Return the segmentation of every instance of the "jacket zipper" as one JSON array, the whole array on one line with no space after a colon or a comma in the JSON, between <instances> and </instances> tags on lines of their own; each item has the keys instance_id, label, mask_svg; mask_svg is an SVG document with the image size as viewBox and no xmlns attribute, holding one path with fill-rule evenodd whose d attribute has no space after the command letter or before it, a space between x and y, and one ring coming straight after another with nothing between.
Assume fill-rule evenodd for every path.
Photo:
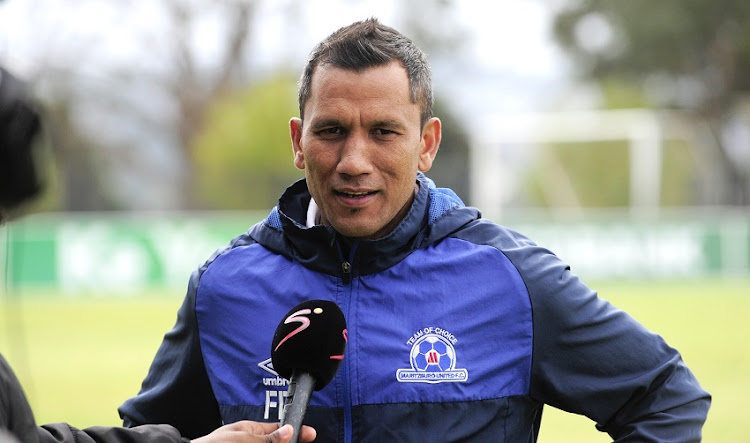
<instances>
[{"instance_id":1,"label":"jacket zipper","mask_svg":"<svg viewBox=\"0 0 750 443\"><path fill-rule=\"evenodd\" d=\"M352 411L350 359L345 358L343 364L343 376L344 380L343 387L343 399L344 403L343 407L344 417L344 443L352 443ZM341 257L342 263L341 267L342 271L342 278L346 291L345 304L342 308L346 319L351 319L349 313L351 309L353 289L351 285L352 265L359 241L355 241L352 245L349 254L348 260L344 259L339 245L339 253ZM352 346L351 339L353 334L349 334L349 342L347 346ZM347 328L351 331L353 326L348 323Z\"/></svg>"}]
</instances>

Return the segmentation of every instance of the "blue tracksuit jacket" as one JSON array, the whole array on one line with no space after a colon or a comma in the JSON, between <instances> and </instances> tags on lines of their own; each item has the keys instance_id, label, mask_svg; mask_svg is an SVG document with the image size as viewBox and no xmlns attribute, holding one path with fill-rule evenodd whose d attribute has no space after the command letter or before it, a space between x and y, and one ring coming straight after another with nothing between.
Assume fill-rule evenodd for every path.
<instances>
[{"instance_id":1,"label":"blue tracksuit jacket","mask_svg":"<svg viewBox=\"0 0 750 443\"><path fill-rule=\"evenodd\" d=\"M584 285L559 258L518 233L483 219L477 209L465 207L452 191L437 188L419 173L420 188L410 212L395 230L380 240L346 241L327 226L304 226L309 196L304 179L289 187L268 217L219 251L191 276L188 291L174 329L166 334L139 394L118 409L127 427L147 423L170 423L190 438L205 434L221 424L239 420L278 421L287 385L271 368L271 342L276 327L289 308L308 299L331 299L343 309L348 325L348 347L340 371L329 385L314 394L305 420L319 432L317 441L366 442L536 441L543 403L588 416L617 441L697 441L711 401L674 349Z\"/></svg>"}]
</instances>

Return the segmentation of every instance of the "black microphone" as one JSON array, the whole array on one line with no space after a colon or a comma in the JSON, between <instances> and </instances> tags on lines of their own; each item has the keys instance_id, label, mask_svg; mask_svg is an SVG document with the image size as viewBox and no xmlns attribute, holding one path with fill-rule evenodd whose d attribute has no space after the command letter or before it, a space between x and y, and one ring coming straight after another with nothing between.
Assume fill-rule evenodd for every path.
<instances>
[{"instance_id":1,"label":"black microphone","mask_svg":"<svg viewBox=\"0 0 750 443\"><path fill-rule=\"evenodd\" d=\"M282 377L289 380L288 396L286 397L281 424L292 424L294 431L291 443L297 442L303 419L313 390L317 391L323 389L334 377L343 359L347 341L347 330L345 318L341 310L334 302L323 300L309 300L294 307L285 316L275 331L271 350L273 368Z\"/></svg>"}]
</instances>

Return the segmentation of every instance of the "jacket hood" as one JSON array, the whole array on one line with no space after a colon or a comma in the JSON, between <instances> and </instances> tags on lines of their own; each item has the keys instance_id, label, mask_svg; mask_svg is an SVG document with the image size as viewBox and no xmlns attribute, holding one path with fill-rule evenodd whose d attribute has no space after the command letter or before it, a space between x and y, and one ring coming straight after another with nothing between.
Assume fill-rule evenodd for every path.
<instances>
[{"instance_id":1,"label":"jacket hood","mask_svg":"<svg viewBox=\"0 0 750 443\"><path fill-rule=\"evenodd\" d=\"M345 260L352 264L352 276L371 274L387 268L400 261L412 251L439 241L466 224L481 217L480 212L475 208L466 207L460 198L449 188L437 188L433 181L420 172L417 176L419 190L409 211L393 231L380 239L370 240L345 238L330 226L318 225L311 227L305 226L307 211L311 198L305 179L301 179L287 188L267 218L250 230L250 236L267 248L291 258L312 269L334 275L341 275L341 265Z\"/></svg>"}]
</instances>

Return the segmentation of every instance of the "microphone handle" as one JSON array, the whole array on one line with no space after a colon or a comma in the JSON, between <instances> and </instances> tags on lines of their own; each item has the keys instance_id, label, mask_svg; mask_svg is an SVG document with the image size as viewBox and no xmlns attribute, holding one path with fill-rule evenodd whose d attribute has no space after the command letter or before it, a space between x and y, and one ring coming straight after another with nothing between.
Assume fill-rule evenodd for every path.
<instances>
[{"instance_id":1,"label":"microphone handle","mask_svg":"<svg viewBox=\"0 0 750 443\"><path fill-rule=\"evenodd\" d=\"M288 390L288 395L285 401L284 412L280 425L291 424L295 430L290 443L297 443L302 424L315 384L315 379L309 372L295 370L292 375Z\"/></svg>"}]
</instances>

